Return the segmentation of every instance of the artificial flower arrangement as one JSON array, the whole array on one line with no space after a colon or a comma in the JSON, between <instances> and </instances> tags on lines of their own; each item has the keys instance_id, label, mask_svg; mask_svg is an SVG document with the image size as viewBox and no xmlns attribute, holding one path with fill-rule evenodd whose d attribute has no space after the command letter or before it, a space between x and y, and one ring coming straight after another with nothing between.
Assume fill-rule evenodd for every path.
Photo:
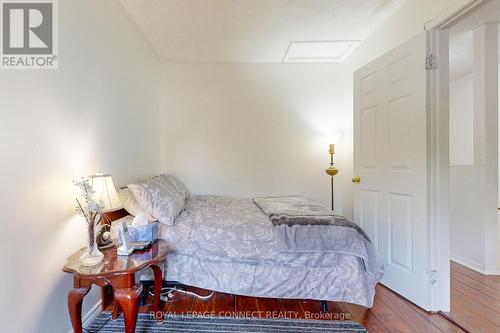
<instances>
[{"instance_id":1,"label":"artificial flower arrangement","mask_svg":"<svg viewBox=\"0 0 500 333\"><path fill-rule=\"evenodd\" d=\"M96 228L102 218L102 212L104 208L104 204L94 198L95 192L88 178L81 177L83 179L73 181L74 185L80 189L80 199L76 197L77 204L76 209L86 220L88 228L88 242L87 247L81 256L80 261L83 266L92 266L98 264L103 260L104 256L99 250L96 241Z\"/></svg>"}]
</instances>

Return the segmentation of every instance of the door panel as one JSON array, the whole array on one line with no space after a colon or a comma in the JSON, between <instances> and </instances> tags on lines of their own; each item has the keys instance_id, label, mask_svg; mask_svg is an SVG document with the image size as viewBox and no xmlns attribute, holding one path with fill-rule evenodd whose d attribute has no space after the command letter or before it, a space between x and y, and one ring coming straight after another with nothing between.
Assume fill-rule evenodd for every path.
<instances>
[{"instance_id":1,"label":"door panel","mask_svg":"<svg viewBox=\"0 0 500 333\"><path fill-rule=\"evenodd\" d=\"M361 196L362 205L363 209L360 224L367 234L370 235L372 241L375 247L379 250L379 204L378 200L379 196L379 192L372 190L363 190Z\"/></svg>"},{"instance_id":2,"label":"door panel","mask_svg":"<svg viewBox=\"0 0 500 333\"><path fill-rule=\"evenodd\" d=\"M364 98L368 95L375 93L377 88L377 71L368 74L361 79L361 93Z\"/></svg>"},{"instance_id":3,"label":"door panel","mask_svg":"<svg viewBox=\"0 0 500 333\"><path fill-rule=\"evenodd\" d=\"M411 150L410 142L411 126L410 122L411 104L412 95L404 95L406 96L399 97L388 102L389 132L389 156L390 166L393 171L409 171L411 160L410 152Z\"/></svg>"},{"instance_id":4,"label":"door panel","mask_svg":"<svg viewBox=\"0 0 500 333\"><path fill-rule=\"evenodd\" d=\"M412 213L412 195L389 193L389 224L390 228L389 257L388 266L394 266L397 268L405 270L410 274L413 270L412 241L412 226L413 222Z\"/></svg>"},{"instance_id":5,"label":"door panel","mask_svg":"<svg viewBox=\"0 0 500 333\"><path fill-rule=\"evenodd\" d=\"M411 65L411 53L407 53L400 56L395 57L388 66L389 84L393 86L397 84L399 85L401 81L405 80L408 81L409 69Z\"/></svg>"},{"instance_id":6,"label":"door panel","mask_svg":"<svg viewBox=\"0 0 500 333\"><path fill-rule=\"evenodd\" d=\"M362 169L377 169L377 110L377 106L372 106L365 109L360 110L360 125L361 129L360 134L360 148L362 152Z\"/></svg>"},{"instance_id":7,"label":"door panel","mask_svg":"<svg viewBox=\"0 0 500 333\"><path fill-rule=\"evenodd\" d=\"M424 61L427 54L427 35L424 33L403 44L355 72L354 77L354 167L355 175L360 176L361 182L355 185L354 220L363 227L379 250L385 264L385 273L382 283L427 310L430 306L431 288L427 281L427 273L429 265L429 256L427 193L428 189L427 156L427 96L428 72L424 67Z\"/></svg>"}]
</instances>

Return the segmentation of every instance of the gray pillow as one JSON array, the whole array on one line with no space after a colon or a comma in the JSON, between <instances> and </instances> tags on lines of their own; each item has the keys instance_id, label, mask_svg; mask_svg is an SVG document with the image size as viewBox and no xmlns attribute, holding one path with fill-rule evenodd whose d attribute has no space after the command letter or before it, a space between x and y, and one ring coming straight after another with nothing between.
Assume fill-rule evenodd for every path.
<instances>
[{"instance_id":1,"label":"gray pillow","mask_svg":"<svg viewBox=\"0 0 500 333\"><path fill-rule=\"evenodd\" d=\"M147 181L128 185L128 186L137 202L146 213L152 216L160 222L169 225L173 225L176 218L185 207L186 193L182 188L179 188L178 184L173 185L168 175L161 175Z\"/></svg>"}]
</instances>

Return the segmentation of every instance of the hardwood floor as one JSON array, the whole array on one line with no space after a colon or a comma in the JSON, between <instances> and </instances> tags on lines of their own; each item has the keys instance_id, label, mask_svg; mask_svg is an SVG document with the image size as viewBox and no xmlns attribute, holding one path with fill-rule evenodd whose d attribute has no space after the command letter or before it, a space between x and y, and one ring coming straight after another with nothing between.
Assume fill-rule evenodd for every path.
<instances>
[{"instance_id":1,"label":"hardwood floor","mask_svg":"<svg viewBox=\"0 0 500 333\"><path fill-rule=\"evenodd\" d=\"M337 320L351 320L359 322L371 333L382 332L426 332L463 332L500 333L500 277L482 275L465 267L452 262L451 280L452 304L450 313L436 314L430 314L381 285L377 285L374 307L370 309L348 303L328 302L329 313L325 314L319 313L320 302L309 300L293 300L258 298L216 293L208 300L200 300L187 295L176 294L174 300L162 304L162 312L169 314L230 316L278 317L312 319ZM208 295L210 291L194 288L189 289L203 295ZM150 306L141 306L140 312L149 312Z\"/></svg>"},{"instance_id":2,"label":"hardwood floor","mask_svg":"<svg viewBox=\"0 0 500 333\"><path fill-rule=\"evenodd\" d=\"M442 314L470 332L500 332L500 276L484 275L472 270L452 261L451 264L451 312Z\"/></svg>"}]
</instances>

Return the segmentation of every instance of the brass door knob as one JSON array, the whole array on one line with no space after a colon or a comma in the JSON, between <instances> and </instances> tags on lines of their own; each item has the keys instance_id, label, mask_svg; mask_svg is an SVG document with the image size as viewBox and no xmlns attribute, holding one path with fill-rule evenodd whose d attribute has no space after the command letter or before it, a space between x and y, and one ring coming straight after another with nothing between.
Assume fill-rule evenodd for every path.
<instances>
[{"instance_id":1,"label":"brass door knob","mask_svg":"<svg viewBox=\"0 0 500 333\"><path fill-rule=\"evenodd\" d=\"M352 178L352 182L356 184L359 184L361 180L359 176L355 176Z\"/></svg>"}]
</instances>

